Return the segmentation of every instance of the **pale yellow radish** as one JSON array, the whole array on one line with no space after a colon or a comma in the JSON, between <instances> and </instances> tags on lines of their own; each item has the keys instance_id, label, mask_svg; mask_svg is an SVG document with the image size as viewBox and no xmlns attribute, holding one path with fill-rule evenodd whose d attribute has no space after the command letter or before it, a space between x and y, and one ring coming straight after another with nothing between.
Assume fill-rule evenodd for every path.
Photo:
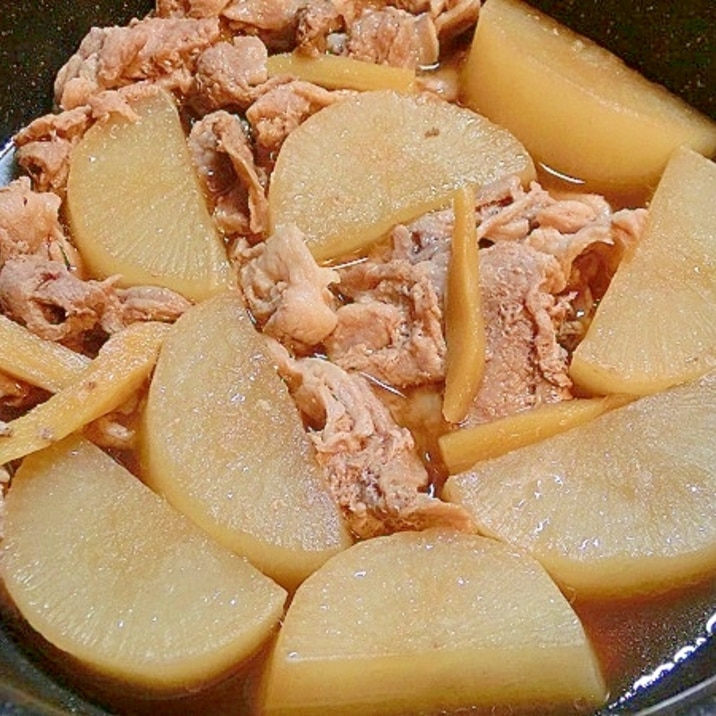
<instances>
[{"instance_id":1,"label":"pale yellow radish","mask_svg":"<svg viewBox=\"0 0 716 716\"><path fill-rule=\"evenodd\" d=\"M145 476L149 484L225 546L247 556L255 565L291 589L329 558L351 542L315 457L295 404L278 374L264 337L257 332L239 296L225 293L193 307L179 319L161 352L149 392L142 429Z\"/></svg>"},{"instance_id":2,"label":"pale yellow radish","mask_svg":"<svg viewBox=\"0 0 716 716\"><path fill-rule=\"evenodd\" d=\"M467 105L512 131L525 145L535 159L564 174L599 185L645 186L655 185L672 151L683 143L708 156L716 151L716 124L658 85L651 83L612 54L518 0L489 0L481 10L477 29L462 77L462 96Z\"/></svg>"},{"instance_id":3,"label":"pale yellow radish","mask_svg":"<svg viewBox=\"0 0 716 716\"><path fill-rule=\"evenodd\" d=\"M485 184L509 174L518 174L525 182L535 177L532 161L520 143L508 132L469 110L427 95L415 96L385 90L360 93L340 100L316 113L288 136L279 153L269 189L270 219L272 227L295 224L306 234L308 245L316 258L322 260L332 259L364 249L385 234L393 226L448 203L454 190L464 184Z\"/></svg>"},{"instance_id":4,"label":"pale yellow radish","mask_svg":"<svg viewBox=\"0 0 716 716\"><path fill-rule=\"evenodd\" d=\"M289 608L269 664L262 711L267 714L388 714L435 713L479 707L509 710L521 706L553 711L581 702L587 707L598 707L607 694L594 653L574 611L537 562L493 540L475 535L439 530L426 530L377 538L357 544L329 561L299 588Z\"/></svg>"},{"instance_id":5,"label":"pale yellow radish","mask_svg":"<svg viewBox=\"0 0 716 716\"><path fill-rule=\"evenodd\" d=\"M585 336L573 355L569 374L581 389L597 394L614 393L647 394L696 377L716 365L716 164L691 150L680 148L672 157L650 205L648 223L641 241L621 262Z\"/></svg>"},{"instance_id":6,"label":"pale yellow radish","mask_svg":"<svg viewBox=\"0 0 716 716\"><path fill-rule=\"evenodd\" d=\"M119 275L122 285L154 284L168 287L196 301L227 287L232 279L224 245L211 218L194 169L175 103L168 93L157 90L130 103L138 119L132 120L115 113L93 125L72 152L67 189L67 207L73 238L89 270L96 277Z\"/></svg>"},{"instance_id":7,"label":"pale yellow radish","mask_svg":"<svg viewBox=\"0 0 716 716\"><path fill-rule=\"evenodd\" d=\"M106 676L121 679L135 691L188 691L223 675L226 670L252 655L277 627L287 593L243 559L221 547L97 447L77 436L73 436L25 459L15 476L7 496L5 526L0 573L8 593L28 623L51 643Z\"/></svg>"},{"instance_id":8,"label":"pale yellow radish","mask_svg":"<svg viewBox=\"0 0 716 716\"><path fill-rule=\"evenodd\" d=\"M716 476L716 372L700 380L640 399L608 412L574 429L475 466L448 479L442 496L467 508L482 532L529 551L569 593L582 597L617 597L660 592L704 578L716 570L716 522L713 518Z\"/></svg>"}]
</instances>

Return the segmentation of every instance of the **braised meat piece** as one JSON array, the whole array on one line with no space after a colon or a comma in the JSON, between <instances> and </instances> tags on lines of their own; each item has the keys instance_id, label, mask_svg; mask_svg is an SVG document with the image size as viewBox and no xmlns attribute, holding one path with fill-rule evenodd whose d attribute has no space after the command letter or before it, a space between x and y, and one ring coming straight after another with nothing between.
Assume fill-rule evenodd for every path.
<instances>
[{"instance_id":1,"label":"braised meat piece","mask_svg":"<svg viewBox=\"0 0 716 716\"><path fill-rule=\"evenodd\" d=\"M361 375L347 372L329 361L314 358L292 359L282 347L275 343L279 371L286 380L299 408L306 416L312 427L310 434L316 450L316 456L326 473L332 493L340 506L352 531L359 537L366 538L398 531L440 526L469 531L475 530L471 520L460 506L443 502L427 494L428 474L416 451L413 437L407 429L398 426L385 406L374 394L368 381Z\"/></svg>"}]
</instances>

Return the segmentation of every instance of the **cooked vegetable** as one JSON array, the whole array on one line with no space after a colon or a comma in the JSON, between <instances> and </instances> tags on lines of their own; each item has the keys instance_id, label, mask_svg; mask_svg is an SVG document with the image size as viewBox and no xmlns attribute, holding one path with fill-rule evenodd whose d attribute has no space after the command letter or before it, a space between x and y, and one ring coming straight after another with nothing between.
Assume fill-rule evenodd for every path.
<instances>
[{"instance_id":1,"label":"cooked vegetable","mask_svg":"<svg viewBox=\"0 0 716 716\"><path fill-rule=\"evenodd\" d=\"M526 181L534 178L534 167L523 147L507 132L469 110L429 97L417 97L389 91L360 93L330 105L308 119L286 139L278 156L269 191L271 226L295 224L307 235L307 243L318 260L333 259L365 248L385 234L396 224L416 217L426 211L449 203L450 196L457 187L467 183L482 184L516 172Z\"/></svg>"},{"instance_id":2,"label":"cooked vegetable","mask_svg":"<svg viewBox=\"0 0 716 716\"><path fill-rule=\"evenodd\" d=\"M716 164L685 148L674 154L652 200L647 228L638 246L623 259L600 305L585 337L574 353L570 372L576 384L593 393L618 393L647 394L699 376L716 364L716 191Z\"/></svg>"},{"instance_id":3,"label":"cooked vegetable","mask_svg":"<svg viewBox=\"0 0 716 716\"><path fill-rule=\"evenodd\" d=\"M0 344L3 348L0 352L0 370L36 386L55 392L69 384L86 369L90 362L88 358L67 348L60 344L40 338L21 325L0 314Z\"/></svg>"},{"instance_id":4,"label":"cooked vegetable","mask_svg":"<svg viewBox=\"0 0 716 716\"><path fill-rule=\"evenodd\" d=\"M253 653L270 635L282 614L285 592L242 559L219 546L103 452L75 435L26 459L15 476L6 504L6 522L0 569L7 589L26 620L51 643L106 675L129 680L135 689L151 691L191 689L223 674L225 670Z\"/></svg>"},{"instance_id":5,"label":"cooked vegetable","mask_svg":"<svg viewBox=\"0 0 716 716\"><path fill-rule=\"evenodd\" d=\"M334 55L307 56L295 53L283 53L269 56L267 63L269 76L292 75L302 80L314 83L329 89L351 89L365 91L390 89L402 92L412 92L415 84L415 72L407 68L361 61L349 57Z\"/></svg>"},{"instance_id":6,"label":"cooked vegetable","mask_svg":"<svg viewBox=\"0 0 716 716\"><path fill-rule=\"evenodd\" d=\"M708 156L716 151L716 124L659 86L650 82L610 53L518 0L490 0L481 11L477 29L462 79L462 94L466 104L513 132L525 145L535 160L561 173L599 185L654 186L658 180L672 151L683 143Z\"/></svg>"},{"instance_id":7,"label":"cooked vegetable","mask_svg":"<svg viewBox=\"0 0 716 716\"><path fill-rule=\"evenodd\" d=\"M144 421L144 466L148 483L225 546L248 557L259 568L291 589L331 556L351 543L318 465L300 417L286 387L277 374L264 337L257 333L239 296L225 294L193 307L179 320L161 352L148 397Z\"/></svg>"},{"instance_id":8,"label":"cooked vegetable","mask_svg":"<svg viewBox=\"0 0 716 716\"><path fill-rule=\"evenodd\" d=\"M713 501L716 491L716 372L701 380L632 402L567 432L478 465L471 470L448 479L442 496L467 508L482 532L529 551L565 589L579 597L620 597L664 590L705 577L716 569L716 522L713 518Z\"/></svg>"},{"instance_id":9,"label":"cooked vegetable","mask_svg":"<svg viewBox=\"0 0 716 716\"><path fill-rule=\"evenodd\" d=\"M133 324L111 338L102 348L98 356L84 372L80 373L60 391L22 416L8 423L5 434L0 437L0 465L50 445L83 427L97 418L117 408L134 394L146 380L155 363L162 342L169 328L166 324L149 322Z\"/></svg>"},{"instance_id":10,"label":"cooked vegetable","mask_svg":"<svg viewBox=\"0 0 716 716\"><path fill-rule=\"evenodd\" d=\"M551 404L546 404L472 427L454 430L439 437L440 452L450 474L456 474L469 469L479 461L494 458L516 449L535 443L590 421L607 411L624 404L631 399L626 396L615 395L602 398L569 400Z\"/></svg>"},{"instance_id":11,"label":"cooked vegetable","mask_svg":"<svg viewBox=\"0 0 716 716\"><path fill-rule=\"evenodd\" d=\"M579 700L594 708L604 700L606 693L595 657L576 614L537 562L492 540L474 535L435 530L405 532L360 543L329 561L300 587L292 601L269 664L264 706L266 714L380 714L437 713L450 708L540 706L554 712Z\"/></svg>"},{"instance_id":12,"label":"cooked vegetable","mask_svg":"<svg viewBox=\"0 0 716 716\"><path fill-rule=\"evenodd\" d=\"M120 274L123 285L161 285L172 289L193 300L199 300L228 286L231 280L225 249L208 211L189 154L185 137L174 102L167 93L157 91L132 103L132 109L140 116L136 122L115 114L91 127L72 153L67 190L67 205L73 238L93 275L99 277Z\"/></svg>"},{"instance_id":13,"label":"cooked vegetable","mask_svg":"<svg viewBox=\"0 0 716 716\"><path fill-rule=\"evenodd\" d=\"M451 243L451 253L448 270L446 298L445 327L447 358L444 398L442 412L447 421L457 423L464 419L479 387L484 372L486 341L479 278L479 256L475 225L474 190L462 186L456 193L454 200L455 223Z\"/></svg>"}]
</instances>

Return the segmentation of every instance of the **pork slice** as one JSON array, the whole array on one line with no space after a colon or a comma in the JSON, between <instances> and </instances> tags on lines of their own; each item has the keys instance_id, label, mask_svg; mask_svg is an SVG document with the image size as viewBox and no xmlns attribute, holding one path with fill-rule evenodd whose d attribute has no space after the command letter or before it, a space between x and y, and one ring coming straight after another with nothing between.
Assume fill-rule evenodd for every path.
<instances>
[{"instance_id":1,"label":"pork slice","mask_svg":"<svg viewBox=\"0 0 716 716\"><path fill-rule=\"evenodd\" d=\"M570 314L567 320L560 328L559 342L570 350L574 350L585 334L594 313L624 255L638 243L645 229L648 209L620 209L610 217L609 221L585 227L572 235L555 234L546 230L536 230L530 238L531 244L557 257L569 278L567 288L574 297L570 303Z\"/></svg>"},{"instance_id":2,"label":"pork slice","mask_svg":"<svg viewBox=\"0 0 716 716\"><path fill-rule=\"evenodd\" d=\"M35 255L45 259L56 261L77 268L80 264L79 255L65 235L60 222L59 213L62 201L54 192L33 192L29 177L21 177L0 189L0 269L5 262L20 256Z\"/></svg>"},{"instance_id":3,"label":"pork slice","mask_svg":"<svg viewBox=\"0 0 716 716\"><path fill-rule=\"evenodd\" d=\"M485 194L477 196L478 225L477 230L477 241L485 239L491 241L519 241L526 238L534 226L536 215L544 208L552 205L554 201L548 192L534 181L527 192L523 189L517 177L511 177L486 188Z\"/></svg>"},{"instance_id":4,"label":"pork slice","mask_svg":"<svg viewBox=\"0 0 716 716\"><path fill-rule=\"evenodd\" d=\"M428 474L416 451L410 431L397 425L387 409L376 396L365 378L357 374L350 374L329 361L313 358L293 359L277 344L276 349L279 371L287 382L299 408L313 424L310 435L316 450L317 460L325 470L332 493L343 513L351 530L361 539L402 530L422 529L433 526L444 526L467 531L475 530L472 521L461 507L443 502L426 494Z\"/></svg>"},{"instance_id":5,"label":"pork slice","mask_svg":"<svg viewBox=\"0 0 716 716\"><path fill-rule=\"evenodd\" d=\"M63 192L69 171L69 157L72 149L81 138L92 123L89 107L84 106L56 114L48 114L38 118L16 134L13 139L16 149L16 161L32 178L34 187L39 191L48 191Z\"/></svg>"},{"instance_id":6,"label":"pork slice","mask_svg":"<svg viewBox=\"0 0 716 716\"><path fill-rule=\"evenodd\" d=\"M267 65L268 51L264 43L258 37L242 36L234 38L232 42L223 41L206 49L198 58L196 74L196 86L198 105L206 112L224 108L245 110L258 96L257 87L268 81L268 72Z\"/></svg>"},{"instance_id":7,"label":"pork slice","mask_svg":"<svg viewBox=\"0 0 716 716\"><path fill-rule=\"evenodd\" d=\"M428 267L432 284L436 293L441 301L444 297L447 273L454 222L454 214L451 208L427 213L409 224L396 226L391 233L393 246L392 259L405 259L414 264L424 263Z\"/></svg>"},{"instance_id":8,"label":"pork slice","mask_svg":"<svg viewBox=\"0 0 716 716\"><path fill-rule=\"evenodd\" d=\"M423 66L428 66L437 62L439 54L439 45L434 20L426 13L416 16L408 12L392 7L379 9L367 8L350 27L347 48L348 55L362 61L414 69Z\"/></svg>"},{"instance_id":9,"label":"pork slice","mask_svg":"<svg viewBox=\"0 0 716 716\"><path fill-rule=\"evenodd\" d=\"M268 203L264 186L264 176L255 164L252 146L240 118L223 110L218 110L206 116L192 127L188 143L193 160L213 208L213 215L220 229L227 234L262 234L268 226Z\"/></svg>"},{"instance_id":10,"label":"pork slice","mask_svg":"<svg viewBox=\"0 0 716 716\"><path fill-rule=\"evenodd\" d=\"M5 408L21 409L28 404L30 396L32 392L32 386L6 373L0 371L0 409ZM0 437L3 436L2 422L0 420ZM6 433L10 428L5 428Z\"/></svg>"},{"instance_id":11,"label":"pork slice","mask_svg":"<svg viewBox=\"0 0 716 716\"><path fill-rule=\"evenodd\" d=\"M263 158L262 163L271 166L286 137L304 121L321 109L346 96L344 91L330 91L311 83L298 80L292 80L269 88L247 109L246 116L252 127L254 138Z\"/></svg>"},{"instance_id":12,"label":"pork slice","mask_svg":"<svg viewBox=\"0 0 716 716\"><path fill-rule=\"evenodd\" d=\"M96 340L118 331L136 321L159 321L172 322L188 308L191 303L169 289L151 286L137 286L124 289L117 286L117 276L104 280L81 280L62 263L31 255L9 259L0 270L0 308L9 317L25 326L35 334L44 339L59 342L79 352L90 352Z\"/></svg>"},{"instance_id":13,"label":"pork slice","mask_svg":"<svg viewBox=\"0 0 716 716\"><path fill-rule=\"evenodd\" d=\"M486 335L486 361L484 377L464 425L473 425L497 419L536 405L561 401L571 398L567 353L557 342L558 328L567 311L567 302L557 296L564 288L567 282L555 257L537 251L524 243L501 242L480 251L480 279Z\"/></svg>"},{"instance_id":14,"label":"pork slice","mask_svg":"<svg viewBox=\"0 0 716 716\"><path fill-rule=\"evenodd\" d=\"M229 0L157 0L156 5L156 14L158 17L169 18L188 17L197 19L219 17L221 13L229 2Z\"/></svg>"},{"instance_id":15,"label":"pork slice","mask_svg":"<svg viewBox=\"0 0 716 716\"><path fill-rule=\"evenodd\" d=\"M435 0L391 0L385 4L387 4L415 15L432 11L431 10L431 6L435 3Z\"/></svg>"},{"instance_id":16,"label":"pork slice","mask_svg":"<svg viewBox=\"0 0 716 716\"><path fill-rule=\"evenodd\" d=\"M510 176L481 188L476 197L477 238L489 242L512 241L524 242L536 250L553 256L560 262L563 274L569 278L572 273L575 261L589 251L597 251L610 259L602 265L610 267L606 280L610 277L627 248L633 245L642 233L647 214L645 209L624 209L614 213L610 205L603 196L595 194L573 193L552 194L533 181L527 190L522 187L518 177Z\"/></svg>"},{"instance_id":17,"label":"pork slice","mask_svg":"<svg viewBox=\"0 0 716 716\"><path fill-rule=\"evenodd\" d=\"M69 271L63 263L34 256L20 256L6 262L0 271L0 306L9 317L24 325L32 332L44 339L60 342L76 350L83 350L86 335L99 327L103 316L116 297L112 289L112 280L100 281L82 281Z\"/></svg>"},{"instance_id":18,"label":"pork slice","mask_svg":"<svg viewBox=\"0 0 716 716\"><path fill-rule=\"evenodd\" d=\"M334 310L335 300L328 287L340 280L335 270L318 266L306 245L303 234L294 226L286 226L279 229L265 241L245 251L242 257L243 263L239 271L239 280L251 312L266 333L299 350L305 350L318 345L336 327L337 319Z\"/></svg>"},{"instance_id":19,"label":"pork slice","mask_svg":"<svg viewBox=\"0 0 716 716\"><path fill-rule=\"evenodd\" d=\"M452 40L476 24L479 14L481 4L480 0L431 0L430 4L435 20L436 29L441 43L445 43Z\"/></svg>"},{"instance_id":20,"label":"pork slice","mask_svg":"<svg viewBox=\"0 0 716 716\"><path fill-rule=\"evenodd\" d=\"M422 385L437 382L444 378L446 348L442 326L442 302L433 283L430 262L411 263L405 260L396 259L385 263L363 262L341 270L341 292L354 301L338 309L336 330L325 340L326 351L331 360L347 370L362 371L380 381L399 388Z\"/></svg>"},{"instance_id":21,"label":"pork slice","mask_svg":"<svg viewBox=\"0 0 716 716\"><path fill-rule=\"evenodd\" d=\"M233 32L259 36L272 51L292 50L297 22L297 12L305 4L305 0L231 0L222 12L222 16L228 23Z\"/></svg>"},{"instance_id":22,"label":"pork slice","mask_svg":"<svg viewBox=\"0 0 716 716\"><path fill-rule=\"evenodd\" d=\"M83 433L86 437L97 445L106 449L118 451L132 450L137 448L136 440L138 427L141 421L141 410L143 406L143 398L139 393L135 393L118 408L104 415L85 426Z\"/></svg>"},{"instance_id":23,"label":"pork slice","mask_svg":"<svg viewBox=\"0 0 716 716\"><path fill-rule=\"evenodd\" d=\"M646 228L649 210L645 208L637 208L635 209L622 209L616 212L611 216L610 225L613 243L620 248L622 255L634 249L642 237Z\"/></svg>"},{"instance_id":24,"label":"pork slice","mask_svg":"<svg viewBox=\"0 0 716 716\"><path fill-rule=\"evenodd\" d=\"M332 48L328 38L337 34L345 35L349 21L346 16L349 3L344 2L340 3L333 0L309 0L303 7L299 8L296 18L296 48L298 52L308 56L319 56Z\"/></svg>"},{"instance_id":25,"label":"pork slice","mask_svg":"<svg viewBox=\"0 0 716 716\"><path fill-rule=\"evenodd\" d=\"M190 301L179 294L165 287L148 285L150 286L133 286L126 288L114 288L119 304L118 309L113 312L106 312L103 317L102 326L108 333L115 333L135 322L154 321L172 323L177 319L192 305Z\"/></svg>"},{"instance_id":26,"label":"pork slice","mask_svg":"<svg viewBox=\"0 0 716 716\"><path fill-rule=\"evenodd\" d=\"M120 117L133 122L138 120L139 116L134 109L134 105L141 100L156 94L159 90L158 86L148 81L140 81L112 90L103 90L88 97L88 106L93 121L104 120L113 115Z\"/></svg>"},{"instance_id":27,"label":"pork slice","mask_svg":"<svg viewBox=\"0 0 716 716\"><path fill-rule=\"evenodd\" d=\"M125 27L92 28L77 51L60 70L55 81L55 98L61 108L69 109L87 104L91 96L105 89L116 89L138 81L150 81L172 91L187 94L193 86L193 76L197 59L203 50L218 41L220 34L219 20L215 18L200 19L151 17L141 20L135 20Z\"/></svg>"}]
</instances>

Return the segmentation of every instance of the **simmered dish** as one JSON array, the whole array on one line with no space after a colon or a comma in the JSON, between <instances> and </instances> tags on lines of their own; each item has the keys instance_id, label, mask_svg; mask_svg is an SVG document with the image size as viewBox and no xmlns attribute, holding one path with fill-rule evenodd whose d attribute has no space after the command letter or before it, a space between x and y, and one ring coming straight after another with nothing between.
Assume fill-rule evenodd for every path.
<instances>
[{"instance_id":1,"label":"simmered dish","mask_svg":"<svg viewBox=\"0 0 716 716\"><path fill-rule=\"evenodd\" d=\"M716 268L716 125L606 52L516 0L413 2L314 0L287 2L158 0L155 12L124 27L93 28L56 77L54 113L36 119L14 137L18 176L0 191L0 548L5 600L48 645L54 659L77 665L76 689L96 678L140 697L179 699L243 675L230 713L342 714L594 712L654 663L620 663L598 615L685 603L684 615L714 610L716 564Z\"/></svg>"}]
</instances>

